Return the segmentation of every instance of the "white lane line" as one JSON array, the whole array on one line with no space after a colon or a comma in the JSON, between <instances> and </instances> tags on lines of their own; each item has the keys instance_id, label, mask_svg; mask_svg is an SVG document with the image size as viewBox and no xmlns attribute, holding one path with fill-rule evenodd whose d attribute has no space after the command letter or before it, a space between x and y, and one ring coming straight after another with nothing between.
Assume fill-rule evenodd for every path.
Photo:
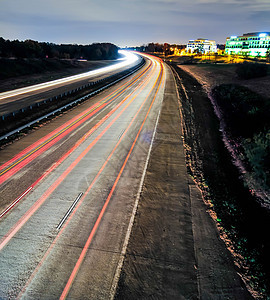
<instances>
[{"instance_id":1,"label":"white lane line","mask_svg":"<svg viewBox=\"0 0 270 300\"><path fill-rule=\"evenodd\" d=\"M81 192L76 198L71 206L61 221L58 225L57 228L57 230L59 230L63 224L64 223L71 212L82 196L84 194Z\"/></svg>"},{"instance_id":2,"label":"white lane line","mask_svg":"<svg viewBox=\"0 0 270 300\"><path fill-rule=\"evenodd\" d=\"M154 131L150 145L147 156L144 168L139 187L134 205L127 231L123 245L118 264L112 284L110 292L110 299L112 300L114 299L119 280L126 252L132 228L134 223L135 217L137 210L139 201L141 194L144 181L151 153L154 140L156 133L157 127L161 111L162 102L161 104L156 121L155 128L154 126Z\"/></svg>"},{"instance_id":3,"label":"white lane line","mask_svg":"<svg viewBox=\"0 0 270 300\"><path fill-rule=\"evenodd\" d=\"M33 188L31 185L25 192L10 204L0 215L0 219L14 206Z\"/></svg>"}]
</instances>

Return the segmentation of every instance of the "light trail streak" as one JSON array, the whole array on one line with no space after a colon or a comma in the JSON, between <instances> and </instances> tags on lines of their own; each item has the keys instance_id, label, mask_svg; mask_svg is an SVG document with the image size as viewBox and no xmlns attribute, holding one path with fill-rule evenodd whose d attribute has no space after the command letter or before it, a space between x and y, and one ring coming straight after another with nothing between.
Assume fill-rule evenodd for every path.
<instances>
[{"instance_id":1,"label":"light trail streak","mask_svg":"<svg viewBox=\"0 0 270 300\"><path fill-rule=\"evenodd\" d=\"M30 218L41 206L45 201L61 183L82 159L93 147L107 131L123 113L129 106L148 83L150 77L142 86L138 85L132 93L134 96L130 100L124 107L105 128L87 147L68 167L58 178L50 187L35 203L28 211L9 231L0 241L0 252L12 238L23 226ZM128 95L111 111L101 120L95 125L100 126L103 123L121 106L132 96ZM75 144L74 149L84 142L92 133L95 129L95 126L88 132L88 133ZM55 169L70 153L71 150L62 157L52 169ZM137 95L134 95L136 90L140 89Z\"/></svg>"},{"instance_id":2,"label":"light trail streak","mask_svg":"<svg viewBox=\"0 0 270 300\"><path fill-rule=\"evenodd\" d=\"M151 90L148 95L147 95L134 116L130 122L128 126L123 133L112 151L105 161L97 174L77 204L75 208L71 213L69 217L66 222L60 230L58 234L55 238L51 245L47 250L43 257L35 269L22 290L21 291L17 297L17 299L20 299L35 276L44 262L47 258L49 254L56 244L56 243L68 225L74 215L81 205L88 194L89 194L93 187L96 182L100 176L113 155L125 136L134 122L148 99L149 96L151 92ZM158 78L156 81L157 82Z\"/></svg>"},{"instance_id":3,"label":"light trail streak","mask_svg":"<svg viewBox=\"0 0 270 300\"><path fill-rule=\"evenodd\" d=\"M121 86L115 91L106 96L104 101L100 101L88 109L64 124L62 126L46 136L27 148L23 151L7 162L0 167L0 170L2 170L9 165L15 161L26 153L31 151L40 144L42 143L41 147L42 146L50 139L56 137L57 135L62 133L65 129L74 124L83 117L101 104L105 101L112 96L113 96L113 100L122 93L132 84L142 77L142 75L146 73L151 66L149 66L146 70L141 72L135 80L131 79L126 83ZM122 89L120 92L118 90ZM0 175L4 174L2 172Z\"/></svg>"},{"instance_id":4,"label":"light trail streak","mask_svg":"<svg viewBox=\"0 0 270 300\"><path fill-rule=\"evenodd\" d=\"M4 209L0 216L0 218L1 218L9 212L23 197L41 181L49 174L61 164L74 150L78 148L80 144L96 130L106 119L106 117L105 117L97 124L84 136L68 151L55 163L40 177L20 196L11 203L13 204L9 205L6 209ZM143 75L147 73L147 72L152 66L152 61L151 63L145 71L143 71L136 76L134 80L130 79L127 83L131 82L128 86L137 82ZM109 95L115 95L114 91ZM119 106L119 105L113 110L114 112ZM119 97L122 93L122 92L118 94ZM117 89L118 91L121 87Z\"/></svg>"},{"instance_id":5,"label":"light trail streak","mask_svg":"<svg viewBox=\"0 0 270 300\"><path fill-rule=\"evenodd\" d=\"M109 95L104 99L91 107L60 127L60 128L54 131L45 137L29 147L7 162L0 167L1 172L0 173L0 184L8 179L18 171L22 169L26 165L45 151L58 141L68 134L92 116L98 112L114 100L128 88L133 84L139 80L149 69L151 65L148 68L137 75L134 80L130 80L125 84L120 87L114 92ZM123 88L120 92L118 91Z\"/></svg>"},{"instance_id":6,"label":"light trail streak","mask_svg":"<svg viewBox=\"0 0 270 300\"><path fill-rule=\"evenodd\" d=\"M161 84L162 80L160 80L159 84L152 101L145 117L142 123L133 143L127 155L118 175L108 196L97 219L91 232L76 264L63 291L59 299L62 300L66 299L72 284L83 261L90 245L95 234L98 228L104 214L112 196L115 189L121 176L129 158L134 148L138 138L141 132L147 118L149 114L153 104L155 100ZM153 88L154 88L156 84L156 82L154 86L150 92L152 92ZM157 79L157 81L160 77L160 75Z\"/></svg>"},{"instance_id":7,"label":"light trail streak","mask_svg":"<svg viewBox=\"0 0 270 300\"><path fill-rule=\"evenodd\" d=\"M60 79L44 83L38 84L33 86L27 87L22 88L6 92L0 93L0 100L27 93L29 92L33 92L39 90L50 87L53 87L60 84L67 83L77 80L85 79L91 76L99 75L108 73L121 68L125 67L134 63L139 59L138 56L130 52L122 50L119 50L119 53L124 55L125 56L125 60L121 62L116 64L87 72L80 74Z\"/></svg>"}]
</instances>

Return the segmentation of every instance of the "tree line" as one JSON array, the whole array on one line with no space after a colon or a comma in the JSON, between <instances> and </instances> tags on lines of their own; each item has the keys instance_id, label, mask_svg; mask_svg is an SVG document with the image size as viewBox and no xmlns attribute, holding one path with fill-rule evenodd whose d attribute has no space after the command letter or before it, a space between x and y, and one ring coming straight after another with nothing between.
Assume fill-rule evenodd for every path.
<instances>
[{"instance_id":1,"label":"tree line","mask_svg":"<svg viewBox=\"0 0 270 300\"><path fill-rule=\"evenodd\" d=\"M0 37L0 57L5 58L9 58L13 57L18 58L37 58L41 59L46 58L71 59L103 60L114 59L118 58L118 48L116 45L109 43L94 43L90 45L64 44L57 44L45 42L41 42L30 40L21 41L17 40L10 41Z\"/></svg>"},{"instance_id":2,"label":"tree line","mask_svg":"<svg viewBox=\"0 0 270 300\"><path fill-rule=\"evenodd\" d=\"M134 50L141 52L155 53L159 53L161 54L165 52L171 52L168 54L172 54L174 53L170 51L170 47L185 47L185 45L171 45L167 43L162 44L158 43L152 43L154 42L140 46L134 47L130 47L127 49Z\"/></svg>"}]
</instances>

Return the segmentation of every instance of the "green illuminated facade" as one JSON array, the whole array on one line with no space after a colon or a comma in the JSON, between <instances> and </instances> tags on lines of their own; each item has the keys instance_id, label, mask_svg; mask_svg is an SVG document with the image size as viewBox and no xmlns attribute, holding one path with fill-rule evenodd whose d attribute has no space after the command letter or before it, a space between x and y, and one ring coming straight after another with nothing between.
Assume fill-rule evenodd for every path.
<instances>
[{"instance_id":1,"label":"green illuminated facade","mask_svg":"<svg viewBox=\"0 0 270 300\"><path fill-rule=\"evenodd\" d=\"M270 49L270 32L266 32L262 33L251 33L243 34L243 36L232 36L229 38L227 38L226 42L225 53L230 54L235 54L251 56L256 57L256 56L265 57L269 53Z\"/></svg>"}]
</instances>

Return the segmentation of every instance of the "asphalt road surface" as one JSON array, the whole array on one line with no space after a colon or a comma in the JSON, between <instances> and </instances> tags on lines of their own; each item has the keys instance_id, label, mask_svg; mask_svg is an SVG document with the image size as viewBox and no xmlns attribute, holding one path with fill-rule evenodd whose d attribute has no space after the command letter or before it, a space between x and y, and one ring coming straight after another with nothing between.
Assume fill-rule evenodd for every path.
<instances>
[{"instance_id":1,"label":"asphalt road surface","mask_svg":"<svg viewBox=\"0 0 270 300\"><path fill-rule=\"evenodd\" d=\"M50 299L63 298L80 299L85 298L100 299L109 298L114 292L112 288L119 260L137 195L140 190L142 178L164 93L165 75L163 64L157 59L149 58L144 68L126 80L57 118L40 129L1 151L0 182L1 186L0 257L0 298Z\"/></svg>"},{"instance_id":2,"label":"asphalt road surface","mask_svg":"<svg viewBox=\"0 0 270 300\"><path fill-rule=\"evenodd\" d=\"M3 149L0 153L0 299L146 299L249 299L249 295L235 270L230 256L224 245L219 239L215 226L208 214L198 191L187 175L183 147L178 99L172 73L159 59L148 56L145 67L120 83L57 117L43 126Z\"/></svg>"},{"instance_id":3,"label":"asphalt road surface","mask_svg":"<svg viewBox=\"0 0 270 300\"><path fill-rule=\"evenodd\" d=\"M143 187L138 204L136 215L127 247L123 257L123 263L115 299L199 299L208 300L212 299L245 300L252 298L240 277L237 273L231 256L220 237L214 222L208 212L208 208L204 203L201 193L187 172L185 158L180 109L181 101L175 87L174 75L167 69L165 89L161 112L144 181Z\"/></svg>"}]
</instances>

